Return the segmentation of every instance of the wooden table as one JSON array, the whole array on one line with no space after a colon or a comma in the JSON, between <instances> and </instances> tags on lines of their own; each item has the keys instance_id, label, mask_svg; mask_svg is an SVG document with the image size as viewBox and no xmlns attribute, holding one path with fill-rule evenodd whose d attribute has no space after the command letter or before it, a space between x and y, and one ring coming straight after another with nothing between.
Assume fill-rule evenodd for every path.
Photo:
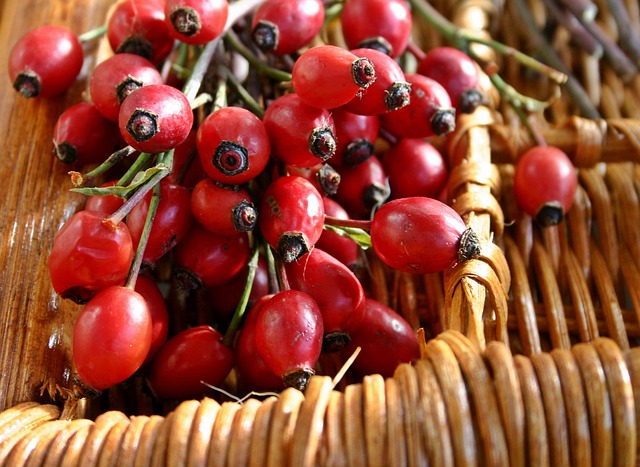
<instances>
[{"instance_id":1,"label":"wooden table","mask_svg":"<svg viewBox=\"0 0 640 467\"><path fill-rule=\"evenodd\" d=\"M82 76L67 94L49 99L25 99L15 92L8 77L7 64L9 51L18 38L31 28L47 23L66 26L78 35L101 25L110 2L71 0L44 1L32 0L0 0L0 152L0 296L0 410L23 401L46 401L58 389L63 392L71 388L70 339L73 320L79 308L56 297L51 287L47 265L47 257L55 234L65 220L77 209L83 198L69 192L70 183L67 173L71 168L58 162L53 153L52 136L56 119L65 108L80 101L87 84L87 71L92 69L92 59L96 44L88 44Z\"/></svg>"}]
</instances>

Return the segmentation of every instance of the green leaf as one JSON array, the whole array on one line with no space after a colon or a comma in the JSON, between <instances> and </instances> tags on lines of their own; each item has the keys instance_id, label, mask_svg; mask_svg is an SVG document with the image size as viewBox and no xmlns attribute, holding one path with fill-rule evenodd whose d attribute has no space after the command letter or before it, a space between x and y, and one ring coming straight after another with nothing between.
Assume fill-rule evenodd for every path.
<instances>
[{"instance_id":1,"label":"green leaf","mask_svg":"<svg viewBox=\"0 0 640 467\"><path fill-rule=\"evenodd\" d=\"M352 240L357 243L360 248L364 249L368 249L371 245L371 238L369 234L364 230L359 228L349 227L342 227L325 224L324 227L325 229L333 231L344 237L350 238Z\"/></svg>"},{"instance_id":2,"label":"green leaf","mask_svg":"<svg viewBox=\"0 0 640 467\"><path fill-rule=\"evenodd\" d=\"M92 195L104 196L109 195L115 195L125 199L129 197L136 190L147 182L153 177L169 171L168 167L163 164L159 164L144 171L137 173L129 185L125 186L93 187L83 187L69 189L71 191L91 196Z\"/></svg>"}]
</instances>

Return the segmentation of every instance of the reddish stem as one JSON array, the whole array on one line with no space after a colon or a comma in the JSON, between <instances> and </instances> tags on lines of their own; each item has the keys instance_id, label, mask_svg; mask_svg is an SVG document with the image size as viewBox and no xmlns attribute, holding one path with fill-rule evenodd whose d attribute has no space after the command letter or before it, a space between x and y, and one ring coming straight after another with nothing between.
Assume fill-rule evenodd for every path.
<instances>
[{"instance_id":1,"label":"reddish stem","mask_svg":"<svg viewBox=\"0 0 640 467\"><path fill-rule=\"evenodd\" d=\"M371 220L349 219L343 219L327 215L325 215L324 222L325 224L334 226L339 227L358 228L367 231L369 231L371 227Z\"/></svg>"}]
</instances>

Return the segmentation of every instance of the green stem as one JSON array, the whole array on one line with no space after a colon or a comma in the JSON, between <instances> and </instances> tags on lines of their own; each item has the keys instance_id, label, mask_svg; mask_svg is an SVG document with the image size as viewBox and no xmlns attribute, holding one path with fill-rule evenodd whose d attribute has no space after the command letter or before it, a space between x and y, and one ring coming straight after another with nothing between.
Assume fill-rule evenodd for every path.
<instances>
[{"instance_id":1,"label":"green stem","mask_svg":"<svg viewBox=\"0 0 640 467\"><path fill-rule=\"evenodd\" d=\"M153 224L161 198L161 187L160 183L156 183L153 187L153 190L147 214L138 246L135 253L127 278L125 286L131 289L134 289L141 266L145 251Z\"/></svg>"},{"instance_id":2,"label":"green stem","mask_svg":"<svg viewBox=\"0 0 640 467\"><path fill-rule=\"evenodd\" d=\"M224 71L226 78L230 84L253 113L257 116L262 119L265 111L262 107L239 81L235 75L229 70L225 68Z\"/></svg>"},{"instance_id":3,"label":"green stem","mask_svg":"<svg viewBox=\"0 0 640 467\"><path fill-rule=\"evenodd\" d=\"M223 344L229 347L233 344L237 332L240 327L244 317L258 266L259 254L259 249L256 241L256 244L253 249L252 255L248 264L248 269L244 288L240 299L235 310L231 321L223 338Z\"/></svg>"},{"instance_id":4,"label":"green stem","mask_svg":"<svg viewBox=\"0 0 640 467\"><path fill-rule=\"evenodd\" d=\"M276 260L270 245L264 242L264 248L268 274L269 282L269 291L273 294L278 292L283 289L281 287L280 280L278 270L276 266Z\"/></svg>"},{"instance_id":5,"label":"green stem","mask_svg":"<svg viewBox=\"0 0 640 467\"><path fill-rule=\"evenodd\" d=\"M150 164L154 157L154 154L146 153L140 153L136 159L126 172L121 177L116 184L116 186L125 186L129 184L140 171L144 170L150 166Z\"/></svg>"},{"instance_id":6,"label":"green stem","mask_svg":"<svg viewBox=\"0 0 640 467\"><path fill-rule=\"evenodd\" d=\"M105 24L79 35L78 39L81 43L85 43L98 38L102 37L107 31L107 25Z\"/></svg>"},{"instance_id":7,"label":"green stem","mask_svg":"<svg viewBox=\"0 0 640 467\"><path fill-rule=\"evenodd\" d=\"M274 68L268 65L262 60L260 59L244 45L233 31L230 30L226 33L225 38L231 47L242 56L257 70L266 76L274 80L282 82L291 81L292 78L290 73Z\"/></svg>"},{"instance_id":8,"label":"green stem","mask_svg":"<svg viewBox=\"0 0 640 467\"><path fill-rule=\"evenodd\" d=\"M113 153L103 162L98 166L85 174L81 174L73 171L70 172L72 183L75 187L81 187L92 183L96 178L115 166L118 163L126 157L136 151L131 146L127 146Z\"/></svg>"}]
</instances>

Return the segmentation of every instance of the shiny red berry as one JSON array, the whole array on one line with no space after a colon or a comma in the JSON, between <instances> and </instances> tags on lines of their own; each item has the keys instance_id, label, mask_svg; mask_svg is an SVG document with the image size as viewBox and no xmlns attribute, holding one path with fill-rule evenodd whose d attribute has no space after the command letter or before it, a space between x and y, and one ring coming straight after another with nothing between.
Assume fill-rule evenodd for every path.
<instances>
[{"instance_id":1,"label":"shiny red berry","mask_svg":"<svg viewBox=\"0 0 640 467\"><path fill-rule=\"evenodd\" d=\"M83 62L83 52L82 47L76 35L65 27L46 25L35 28L23 35L13 46L9 53L8 67L9 77L15 90L25 97L51 97L65 92L76 79L81 70Z\"/></svg>"},{"instance_id":2,"label":"shiny red berry","mask_svg":"<svg viewBox=\"0 0 640 467\"><path fill-rule=\"evenodd\" d=\"M142 152L153 153L160 153L173 149L185 140L190 133L193 123L193 114L186 96L180 91L168 85L161 84L144 86L134 91L123 101L119 113L119 125L121 133L126 142L134 148Z\"/></svg>"},{"instance_id":3,"label":"shiny red berry","mask_svg":"<svg viewBox=\"0 0 640 467\"><path fill-rule=\"evenodd\" d=\"M334 198L345 208L351 217L361 219L370 217L372 210L379 206L388 198L390 193L387 183L387 176L381 161L376 155L369 157L364 161L352 167L338 167L337 169L340 174L341 178L340 186Z\"/></svg>"},{"instance_id":4,"label":"shiny red berry","mask_svg":"<svg viewBox=\"0 0 640 467\"><path fill-rule=\"evenodd\" d=\"M535 146L521 155L515 167L513 187L518 204L527 214L534 218L543 226L555 225L561 222L573 203L578 184L577 172L571 161L565 153L557 147L549 146Z\"/></svg>"},{"instance_id":5,"label":"shiny red berry","mask_svg":"<svg viewBox=\"0 0 640 467\"><path fill-rule=\"evenodd\" d=\"M321 249L340 261L355 272L358 268L360 247L353 240L328 229L324 229L319 239L316 243L316 248ZM332 198L324 197L323 202L326 215L334 217L338 219L350 219L347 211L336 201Z\"/></svg>"},{"instance_id":6,"label":"shiny red berry","mask_svg":"<svg viewBox=\"0 0 640 467\"><path fill-rule=\"evenodd\" d=\"M461 216L449 206L437 200L424 197L410 197L390 201L378 209L373 218L370 231L372 245L379 258L392 268L409 273L424 274L442 271L459 261L467 260L480 254L479 240L473 230L467 228Z\"/></svg>"},{"instance_id":7,"label":"shiny red berry","mask_svg":"<svg viewBox=\"0 0 640 467\"><path fill-rule=\"evenodd\" d=\"M230 235L240 232L253 230L257 223L257 210L248 192L241 187L235 186L220 185L207 178L200 181L194 188L191 194L190 202L191 210L197 222L211 232L221 235Z\"/></svg>"},{"instance_id":8,"label":"shiny red berry","mask_svg":"<svg viewBox=\"0 0 640 467\"><path fill-rule=\"evenodd\" d=\"M228 15L228 0L165 0L165 16L168 26L169 34L174 38L184 43L196 45L204 45L220 35L224 28Z\"/></svg>"},{"instance_id":9,"label":"shiny red berry","mask_svg":"<svg viewBox=\"0 0 640 467\"><path fill-rule=\"evenodd\" d=\"M373 115L359 115L340 108L331 110L336 132L337 146L335 155L331 158L331 164L336 167L341 165L348 166L353 166L365 160L369 157L374 154L374 145L378 137L379 125L379 120L377 116Z\"/></svg>"},{"instance_id":10,"label":"shiny red berry","mask_svg":"<svg viewBox=\"0 0 640 467\"><path fill-rule=\"evenodd\" d=\"M169 314L164 296L155 280L143 275L139 275L136 280L134 290L142 296L147 304L150 313L151 323L151 339L149 351L144 361L145 364L151 361L159 349L167 339L169 330Z\"/></svg>"}]
</instances>

